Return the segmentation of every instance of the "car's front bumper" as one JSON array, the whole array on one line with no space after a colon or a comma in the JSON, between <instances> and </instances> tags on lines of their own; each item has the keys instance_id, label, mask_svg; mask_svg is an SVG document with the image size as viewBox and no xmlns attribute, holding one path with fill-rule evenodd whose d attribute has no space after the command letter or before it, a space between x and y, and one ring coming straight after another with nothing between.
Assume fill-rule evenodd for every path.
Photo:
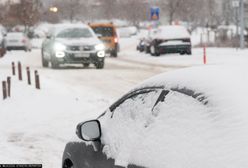
<instances>
[{"instance_id":1,"label":"car's front bumper","mask_svg":"<svg viewBox=\"0 0 248 168\"><path fill-rule=\"evenodd\" d=\"M103 62L105 58L105 52L103 51L104 52L104 56L99 57L97 53L102 51L95 51L93 52L64 52L64 57L55 57L57 62L61 64L82 64L86 63L88 64L92 63L94 64L99 62ZM55 56L57 54L56 52Z\"/></svg>"},{"instance_id":2,"label":"car's front bumper","mask_svg":"<svg viewBox=\"0 0 248 168\"><path fill-rule=\"evenodd\" d=\"M161 54L166 53L190 53L191 51L191 45L165 45L161 46L158 46L158 50Z\"/></svg>"}]
</instances>

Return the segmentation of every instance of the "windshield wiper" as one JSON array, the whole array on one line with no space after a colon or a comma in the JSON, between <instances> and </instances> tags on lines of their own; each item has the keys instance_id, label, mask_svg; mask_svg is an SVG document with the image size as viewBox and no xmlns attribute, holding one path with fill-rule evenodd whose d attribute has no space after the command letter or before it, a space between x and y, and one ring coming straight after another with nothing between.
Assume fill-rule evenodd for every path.
<instances>
[{"instance_id":1,"label":"windshield wiper","mask_svg":"<svg viewBox=\"0 0 248 168\"><path fill-rule=\"evenodd\" d=\"M156 106L159 102L164 102L166 95L171 91L167 90L162 90L157 100L152 109L152 114L153 112L153 111Z\"/></svg>"}]
</instances>

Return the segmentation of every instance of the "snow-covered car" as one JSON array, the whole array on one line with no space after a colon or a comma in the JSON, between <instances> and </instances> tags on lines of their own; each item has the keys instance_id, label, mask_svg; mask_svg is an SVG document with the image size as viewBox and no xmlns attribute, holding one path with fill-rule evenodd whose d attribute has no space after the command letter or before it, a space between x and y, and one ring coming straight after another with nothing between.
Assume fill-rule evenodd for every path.
<instances>
[{"instance_id":1,"label":"snow-covered car","mask_svg":"<svg viewBox=\"0 0 248 168\"><path fill-rule=\"evenodd\" d=\"M189 33L186 28L185 28L182 26L162 26L158 28L158 33L155 34L152 38L152 40L150 46L150 52L152 56L160 56L161 54L170 53L180 53L181 55L186 54L191 55L191 47L192 49L191 42L191 38Z\"/></svg>"},{"instance_id":2,"label":"snow-covered car","mask_svg":"<svg viewBox=\"0 0 248 168\"><path fill-rule=\"evenodd\" d=\"M159 75L147 80L141 84L117 101L108 109L96 119L83 122L77 125L76 132L77 136L83 141L70 142L66 145L63 156L62 168L107 167L150 168L200 167L223 168L247 167L248 143L248 113L247 97L248 89L248 81L244 76L246 71L230 66L208 66L206 67L197 67L184 69Z\"/></svg>"},{"instance_id":3,"label":"snow-covered car","mask_svg":"<svg viewBox=\"0 0 248 168\"><path fill-rule=\"evenodd\" d=\"M6 48L8 51L13 50L19 50L30 51L32 50L32 46L30 40L24 33L20 32L11 32L7 33L7 34L5 38L6 44Z\"/></svg>"},{"instance_id":4,"label":"snow-covered car","mask_svg":"<svg viewBox=\"0 0 248 168\"><path fill-rule=\"evenodd\" d=\"M42 44L42 63L43 67L48 67L50 61L52 68L58 68L60 64L81 64L87 67L91 64L95 65L98 70L104 68L105 50L105 46L98 38L93 31L88 25L82 24L67 24L63 25L57 25L49 32L47 37Z\"/></svg>"}]
</instances>

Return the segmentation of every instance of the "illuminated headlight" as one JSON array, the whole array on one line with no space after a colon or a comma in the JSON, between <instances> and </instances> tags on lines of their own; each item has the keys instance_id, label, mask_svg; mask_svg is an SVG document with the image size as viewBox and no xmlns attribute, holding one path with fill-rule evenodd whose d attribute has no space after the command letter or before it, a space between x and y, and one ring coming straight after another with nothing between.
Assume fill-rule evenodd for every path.
<instances>
[{"instance_id":1,"label":"illuminated headlight","mask_svg":"<svg viewBox=\"0 0 248 168\"><path fill-rule=\"evenodd\" d=\"M61 58L65 57L65 52L61 51L56 51L55 55L57 58Z\"/></svg>"},{"instance_id":2,"label":"illuminated headlight","mask_svg":"<svg viewBox=\"0 0 248 168\"><path fill-rule=\"evenodd\" d=\"M105 57L105 51L99 51L97 54L98 57Z\"/></svg>"},{"instance_id":3,"label":"illuminated headlight","mask_svg":"<svg viewBox=\"0 0 248 168\"><path fill-rule=\"evenodd\" d=\"M97 44L99 45L95 45L95 49L98 50L105 50L105 48L104 44Z\"/></svg>"},{"instance_id":4,"label":"illuminated headlight","mask_svg":"<svg viewBox=\"0 0 248 168\"><path fill-rule=\"evenodd\" d=\"M65 51L66 50L66 46L63 44L59 43L55 43L54 46L54 50L57 51Z\"/></svg>"}]
</instances>

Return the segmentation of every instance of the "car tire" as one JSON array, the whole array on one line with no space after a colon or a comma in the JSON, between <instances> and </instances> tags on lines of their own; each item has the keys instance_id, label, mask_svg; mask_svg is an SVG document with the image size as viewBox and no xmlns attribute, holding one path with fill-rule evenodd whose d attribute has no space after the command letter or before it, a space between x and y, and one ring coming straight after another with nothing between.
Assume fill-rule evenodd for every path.
<instances>
[{"instance_id":1,"label":"car tire","mask_svg":"<svg viewBox=\"0 0 248 168\"><path fill-rule=\"evenodd\" d=\"M185 55L186 53L187 52L184 51L180 52L180 55Z\"/></svg>"},{"instance_id":2,"label":"car tire","mask_svg":"<svg viewBox=\"0 0 248 168\"><path fill-rule=\"evenodd\" d=\"M51 61L51 68L54 69L58 69L59 68L59 64L57 62Z\"/></svg>"},{"instance_id":3,"label":"car tire","mask_svg":"<svg viewBox=\"0 0 248 168\"><path fill-rule=\"evenodd\" d=\"M42 60L42 66L44 67L48 67L49 65L49 63L46 59L45 61L44 55L43 48L41 52Z\"/></svg>"},{"instance_id":4,"label":"car tire","mask_svg":"<svg viewBox=\"0 0 248 168\"><path fill-rule=\"evenodd\" d=\"M154 45L153 44L150 48L150 54L153 56L160 56L160 53L159 53Z\"/></svg>"},{"instance_id":5,"label":"car tire","mask_svg":"<svg viewBox=\"0 0 248 168\"><path fill-rule=\"evenodd\" d=\"M95 65L97 69L103 69L104 67L104 61L100 62L97 62Z\"/></svg>"},{"instance_id":6,"label":"car tire","mask_svg":"<svg viewBox=\"0 0 248 168\"><path fill-rule=\"evenodd\" d=\"M63 166L63 168L74 168L74 166L72 162L73 161L67 160L66 160Z\"/></svg>"},{"instance_id":7,"label":"car tire","mask_svg":"<svg viewBox=\"0 0 248 168\"><path fill-rule=\"evenodd\" d=\"M58 69L59 67L59 63L56 61L57 60L52 57L51 62L51 68L54 69Z\"/></svg>"},{"instance_id":8,"label":"car tire","mask_svg":"<svg viewBox=\"0 0 248 168\"><path fill-rule=\"evenodd\" d=\"M48 67L49 63L50 62L46 61L44 57L42 55L42 66L44 67Z\"/></svg>"},{"instance_id":9,"label":"car tire","mask_svg":"<svg viewBox=\"0 0 248 168\"><path fill-rule=\"evenodd\" d=\"M145 46L145 53L148 54L150 53L150 47L149 46Z\"/></svg>"},{"instance_id":10,"label":"car tire","mask_svg":"<svg viewBox=\"0 0 248 168\"><path fill-rule=\"evenodd\" d=\"M115 50L111 52L111 56L113 57L117 57L118 55L117 49L115 49Z\"/></svg>"},{"instance_id":11,"label":"car tire","mask_svg":"<svg viewBox=\"0 0 248 168\"><path fill-rule=\"evenodd\" d=\"M83 63L83 66L86 68L88 68L90 64L88 63Z\"/></svg>"}]
</instances>

